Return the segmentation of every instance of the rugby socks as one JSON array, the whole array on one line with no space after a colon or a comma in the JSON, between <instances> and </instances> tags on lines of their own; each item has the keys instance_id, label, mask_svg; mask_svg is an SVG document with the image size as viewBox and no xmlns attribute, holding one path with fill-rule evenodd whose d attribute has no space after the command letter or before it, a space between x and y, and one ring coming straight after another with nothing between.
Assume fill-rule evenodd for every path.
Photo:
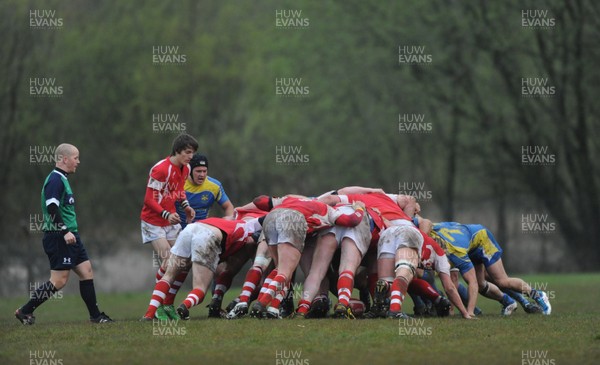
<instances>
[{"instance_id":1,"label":"rugby socks","mask_svg":"<svg viewBox=\"0 0 600 365\"><path fill-rule=\"evenodd\" d=\"M165 273L165 272L162 267L159 267L158 271L156 273L155 277L155 281L156 283L161 280Z\"/></svg>"},{"instance_id":2,"label":"rugby socks","mask_svg":"<svg viewBox=\"0 0 600 365\"><path fill-rule=\"evenodd\" d=\"M193 289L188 295L186 299L183 301L183 305L188 309L199 304L203 301L205 294L201 289Z\"/></svg>"},{"instance_id":3,"label":"rugby socks","mask_svg":"<svg viewBox=\"0 0 600 365\"><path fill-rule=\"evenodd\" d=\"M49 281L47 281L39 286L33 291L30 294L30 299L21 309L23 314L31 314L38 307L51 297L55 293L59 290Z\"/></svg>"},{"instance_id":4,"label":"rugby socks","mask_svg":"<svg viewBox=\"0 0 600 365\"><path fill-rule=\"evenodd\" d=\"M259 266L254 266L247 272L243 286L242 292L240 296L240 302L248 302L252 294L255 290L259 283L262 277L262 270Z\"/></svg>"},{"instance_id":5,"label":"rugby socks","mask_svg":"<svg viewBox=\"0 0 600 365\"><path fill-rule=\"evenodd\" d=\"M500 302L503 306L507 306L515 302L514 301L510 296L509 296L505 293L503 293L502 301L501 299Z\"/></svg>"},{"instance_id":6,"label":"rugby socks","mask_svg":"<svg viewBox=\"0 0 600 365\"><path fill-rule=\"evenodd\" d=\"M277 269L273 269L271 272L264 281L263 285L261 289L258 297L257 300L263 302L261 301L266 292L267 292L270 285L273 280L277 275Z\"/></svg>"},{"instance_id":7,"label":"rugby socks","mask_svg":"<svg viewBox=\"0 0 600 365\"><path fill-rule=\"evenodd\" d=\"M297 310L296 311L297 313L301 313L305 314L309 311L311 306L311 302L303 299L299 301Z\"/></svg>"},{"instance_id":8,"label":"rugby socks","mask_svg":"<svg viewBox=\"0 0 600 365\"><path fill-rule=\"evenodd\" d=\"M155 286L145 317L150 318L154 318L157 308L162 305L165 298L170 288L170 286L168 282L164 280L160 280Z\"/></svg>"},{"instance_id":9,"label":"rugby socks","mask_svg":"<svg viewBox=\"0 0 600 365\"><path fill-rule=\"evenodd\" d=\"M337 284L338 299L338 303L347 307L349 306L349 301L352 294L354 283L354 275L352 271L347 270L340 273Z\"/></svg>"},{"instance_id":10,"label":"rugby socks","mask_svg":"<svg viewBox=\"0 0 600 365\"><path fill-rule=\"evenodd\" d=\"M289 291L289 285L286 284L288 283L284 283L283 289L276 293L275 298L271 300L270 305L270 307L277 309L279 309L280 305L284 298L288 295Z\"/></svg>"},{"instance_id":11,"label":"rugby socks","mask_svg":"<svg viewBox=\"0 0 600 365\"><path fill-rule=\"evenodd\" d=\"M265 306L266 308L269 304L278 293L280 291L284 289L287 279L284 275L277 274L270 283L267 289L263 294L262 298L259 298L259 302Z\"/></svg>"},{"instance_id":12,"label":"rugby socks","mask_svg":"<svg viewBox=\"0 0 600 365\"><path fill-rule=\"evenodd\" d=\"M213 295L212 299L216 299L221 300L231 285L233 277L230 271L225 271L219 274L215 280L215 287L213 291Z\"/></svg>"},{"instance_id":13,"label":"rugby socks","mask_svg":"<svg viewBox=\"0 0 600 365\"><path fill-rule=\"evenodd\" d=\"M512 298L516 300L522 307L525 307L530 304L528 300L520 293L510 290L503 290L503 292L507 294Z\"/></svg>"},{"instance_id":14,"label":"rugby socks","mask_svg":"<svg viewBox=\"0 0 600 365\"><path fill-rule=\"evenodd\" d=\"M183 271L178 274L170 288L164 300L163 304L166 305L172 305L178 292L178 291L183 284L188 274L188 272L187 271Z\"/></svg>"},{"instance_id":15,"label":"rugby socks","mask_svg":"<svg viewBox=\"0 0 600 365\"><path fill-rule=\"evenodd\" d=\"M415 294L429 299L435 303L440 300L441 296L428 282L422 279L418 278L414 278L411 282L408 287L408 291Z\"/></svg>"},{"instance_id":16,"label":"rugby socks","mask_svg":"<svg viewBox=\"0 0 600 365\"><path fill-rule=\"evenodd\" d=\"M395 278L392 284L391 289L390 306L389 310L396 313L401 312L402 308L402 304L406 294L407 290L409 284L406 278L400 276Z\"/></svg>"},{"instance_id":17,"label":"rugby socks","mask_svg":"<svg viewBox=\"0 0 600 365\"><path fill-rule=\"evenodd\" d=\"M94 286L93 279L89 279L87 280L82 280L79 282L81 299L82 298L86 305L91 318L97 318L100 314L97 303L95 290Z\"/></svg>"}]
</instances>

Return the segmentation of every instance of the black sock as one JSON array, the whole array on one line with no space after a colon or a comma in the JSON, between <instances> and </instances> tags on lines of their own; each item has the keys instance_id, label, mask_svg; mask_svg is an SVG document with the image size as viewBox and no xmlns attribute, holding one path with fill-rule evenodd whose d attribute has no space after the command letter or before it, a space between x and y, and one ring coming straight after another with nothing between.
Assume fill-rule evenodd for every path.
<instances>
[{"instance_id":1,"label":"black sock","mask_svg":"<svg viewBox=\"0 0 600 365\"><path fill-rule=\"evenodd\" d=\"M96 295L94 286L93 279L85 280L80 281L80 292L81 296L87 307L91 318L97 318L100 314L97 303L96 299Z\"/></svg>"},{"instance_id":2,"label":"black sock","mask_svg":"<svg viewBox=\"0 0 600 365\"><path fill-rule=\"evenodd\" d=\"M47 281L30 293L30 300L22 308L22 312L26 314L31 314L38 307L51 297L54 293L58 291L53 284L49 281Z\"/></svg>"}]
</instances>

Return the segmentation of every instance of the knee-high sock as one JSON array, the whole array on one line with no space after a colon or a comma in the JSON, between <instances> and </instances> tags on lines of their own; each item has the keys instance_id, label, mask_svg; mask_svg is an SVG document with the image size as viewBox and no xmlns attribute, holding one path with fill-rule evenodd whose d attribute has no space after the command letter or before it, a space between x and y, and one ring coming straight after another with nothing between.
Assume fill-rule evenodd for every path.
<instances>
[{"instance_id":1,"label":"knee-high sock","mask_svg":"<svg viewBox=\"0 0 600 365\"><path fill-rule=\"evenodd\" d=\"M239 296L240 302L248 302L253 292L257 287L259 283L262 276L262 270L259 266L254 266L247 272L240 297Z\"/></svg>"},{"instance_id":2,"label":"knee-high sock","mask_svg":"<svg viewBox=\"0 0 600 365\"><path fill-rule=\"evenodd\" d=\"M168 282L164 280L160 280L155 286L153 292L145 317L154 318L156 311L159 306L163 304L165 298L170 288L170 286Z\"/></svg>"},{"instance_id":3,"label":"knee-high sock","mask_svg":"<svg viewBox=\"0 0 600 365\"><path fill-rule=\"evenodd\" d=\"M277 275L278 274L277 269L273 269L265 279L261 289L258 297L257 300L260 301L266 292L267 292L272 281Z\"/></svg>"},{"instance_id":4,"label":"knee-high sock","mask_svg":"<svg viewBox=\"0 0 600 365\"><path fill-rule=\"evenodd\" d=\"M22 308L22 312L26 314L34 313L33 311L51 297L55 293L59 290L49 281L47 281L39 286L33 291L30 294L30 299Z\"/></svg>"},{"instance_id":5,"label":"knee-high sock","mask_svg":"<svg viewBox=\"0 0 600 365\"><path fill-rule=\"evenodd\" d=\"M273 279L269 285L267 289L259 300L259 302L265 306L269 305L270 303L279 291L283 290L287 281L287 279L284 275L278 274Z\"/></svg>"},{"instance_id":6,"label":"knee-high sock","mask_svg":"<svg viewBox=\"0 0 600 365\"><path fill-rule=\"evenodd\" d=\"M337 284L338 298L338 303L343 305L347 307L349 304L350 297L351 297L354 284L354 272L347 270L340 273Z\"/></svg>"},{"instance_id":7,"label":"knee-high sock","mask_svg":"<svg viewBox=\"0 0 600 365\"><path fill-rule=\"evenodd\" d=\"M225 271L219 274L215 280L215 287L213 291L213 299L222 299L224 295L231 286L232 281L233 277L232 273L228 271Z\"/></svg>"},{"instance_id":8,"label":"knee-high sock","mask_svg":"<svg viewBox=\"0 0 600 365\"><path fill-rule=\"evenodd\" d=\"M435 303L439 301L440 295L428 282L422 279L418 278L414 278L411 282L408 287L408 292L413 292L418 295L429 299Z\"/></svg>"},{"instance_id":9,"label":"knee-high sock","mask_svg":"<svg viewBox=\"0 0 600 365\"><path fill-rule=\"evenodd\" d=\"M201 289L193 289L187 296L183 303L188 309L199 304L203 301L205 294Z\"/></svg>"},{"instance_id":10,"label":"knee-high sock","mask_svg":"<svg viewBox=\"0 0 600 365\"><path fill-rule=\"evenodd\" d=\"M390 312L401 312L402 308L403 301L405 297L407 290L409 284L406 278L400 276L395 278L392 284L391 290L390 303Z\"/></svg>"},{"instance_id":11,"label":"knee-high sock","mask_svg":"<svg viewBox=\"0 0 600 365\"><path fill-rule=\"evenodd\" d=\"M181 271L177 276L171 286L165 299L163 304L166 305L171 305L173 304L178 291L183 284L189 272L185 271Z\"/></svg>"},{"instance_id":12,"label":"knee-high sock","mask_svg":"<svg viewBox=\"0 0 600 365\"><path fill-rule=\"evenodd\" d=\"M86 280L82 280L79 282L80 286L80 294L87 307L90 317L91 318L95 318L99 316L100 312L97 303L95 289L93 279Z\"/></svg>"}]
</instances>

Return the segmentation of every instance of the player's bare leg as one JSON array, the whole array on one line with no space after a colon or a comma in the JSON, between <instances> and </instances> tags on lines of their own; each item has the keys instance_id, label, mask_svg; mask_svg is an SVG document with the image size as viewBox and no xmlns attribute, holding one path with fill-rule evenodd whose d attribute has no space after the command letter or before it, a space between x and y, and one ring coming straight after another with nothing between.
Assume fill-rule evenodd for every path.
<instances>
[{"instance_id":1,"label":"player's bare leg","mask_svg":"<svg viewBox=\"0 0 600 365\"><path fill-rule=\"evenodd\" d=\"M319 292L321 284L326 275L330 263L337 248L337 241L333 233L329 233L319 237L313 253L309 274L306 278L304 283L302 299L299 303L297 313L304 316L309 311L311 303Z\"/></svg>"},{"instance_id":2,"label":"player's bare leg","mask_svg":"<svg viewBox=\"0 0 600 365\"><path fill-rule=\"evenodd\" d=\"M509 296L501 291L494 283L490 282L485 279L486 268L485 268L484 264L481 263L474 265L475 271L477 278L479 293L488 298L496 300L500 302L502 306L501 315L510 315L517 307L517 303Z\"/></svg>"},{"instance_id":3,"label":"player's bare leg","mask_svg":"<svg viewBox=\"0 0 600 365\"><path fill-rule=\"evenodd\" d=\"M182 320L189 320L189 309L194 306L199 305L203 300L210 284L213 280L214 272L207 267L195 262L192 263L193 283L193 289L187 296L183 302L177 309L177 313Z\"/></svg>"},{"instance_id":4,"label":"player's bare leg","mask_svg":"<svg viewBox=\"0 0 600 365\"><path fill-rule=\"evenodd\" d=\"M419 259L419 255L416 249L405 247L401 247L396 251L394 268L395 278L391 286L390 303L390 308L387 314L387 318L404 318L407 316L402 311L402 305L409 285L415 274Z\"/></svg>"},{"instance_id":5,"label":"player's bare leg","mask_svg":"<svg viewBox=\"0 0 600 365\"><path fill-rule=\"evenodd\" d=\"M350 309L350 300L354 286L354 277L357 269L362 259L362 255L352 238L344 237L341 243L341 255L339 269L339 275L337 283L338 301L334 311L334 316L342 318L354 318L354 315Z\"/></svg>"},{"instance_id":6,"label":"player's bare leg","mask_svg":"<svg viewBox=\"0 0 600 365\"><path fill-rule=\"evenodd\" d=\"M486 268L487 272L491 278L500 288L509 289L526 294L537 302L543 313L547 315L551 313L551 306L546 293L542 291L532 289L530 285L521 279L508 276L505 270L501 259Z\"/></svg>"}]
</instances>

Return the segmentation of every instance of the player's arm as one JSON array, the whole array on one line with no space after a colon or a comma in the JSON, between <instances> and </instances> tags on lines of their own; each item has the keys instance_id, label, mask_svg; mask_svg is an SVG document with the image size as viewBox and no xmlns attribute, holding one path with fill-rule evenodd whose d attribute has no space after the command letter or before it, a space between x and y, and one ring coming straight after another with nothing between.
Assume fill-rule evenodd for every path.
<instances>
[{"instance_id":1,"label":"player's arm","mask_svg":"<svg viewBox=\"0 0 600 365\"><path fill-rule=\"evenodd\" d=\"M379 188L373 188L357 186L348 186L350 187L345 187L338 190L337 193L342 195L357 194L379 193L385 194L383 193L385 193L383 189Z\"/></svg>"},{"instance_id":2,"label":"player's arm","mask_svg":"<svg viewBox=\"0 0 600 365\"><path fill-rule=\"evenodd\" d=\"M474 316L474 310L476 305L478 294L478 285L476 276L474 268L472 268L466 272L462 274L463 278L468 284L468 292L469 296L467 308L468 313L470 316Z\"/></svg>"},{"instance_id":3,"label":"player's arm","mask_svg":"<svg viewBox=\"0 0 600 365\"><path fill-rule=\"evenodd\" d=\"M283 203L287 196L280 198L276 197L272 197L265 195L261 195L253 199L253 205L258 209L265 211L269 211L275 207ZM249 205L243 206L245 207Z\"/></svg>"},{"instance_id":4,"label":"player's arm","mask_svg":"<svg viewBox=\"0 0 600 365\"><path fill-rule=\"evenodd\" d=\"M231 217L233 216L235 207L234 206L231 202L229 198L221 184L220 185L220 181L218 184L219 188L216 199L218 203L224 211L224 216L227 217Z\"/></svg>"},{"instance_id":5,"label":"player's arm","mask_svg":"<svg viewBox=\"0 0 600 365\"><path fill-rule=\"evenodd\" d=\"M457 289L452 280L449 274L442 272L438 272L438 275L441 281L445 291L448 297L451 302L462 314L463 318L467 319L471 319L469 313L463 304Z\"/></svg>"},{"instance_id":6,"label":"player's arm","mask_svg":"<svg viewBox=\"0 0 600 365\"><path fill-rule=\"evenodd\" d=\"M418 205L415 198L412 196L407 195L399 194L397 198L397 203L400 208L410 217L412 217L420 211L420 207Z\"/></svg>"},{"instance_id":7,"label":"player's arm","mask_svg":"<svg viewBox=\"0 0 600 365\"><path fill-rule=\"evenodd\" d=\"M417 214L413 218L413 223L426 235L430 233L433 228L433 224L430 219L426 219Z\"/></svg>"},{"instance_id":8,"label":"player's arm","mask_svg":"<svg viewBox=\"0 0 600 365\"><path fill-rule=\"evenodd\" d=\"M335 215L334 223L337 225L347 227L353 227L358 225L362 220L365 213L365 208L364 203L360 202L356 202L351 206L355 209L354 213L349 214L345 214ZM333 208L327 208L331 211L336 212Z\"/></svg>"},{"instance_id":9,"label":"player's arm","mask_svg":"<svg viewBox=\"0 0 600 365\"><path fill-rule=\"evenodd\" d=\"M64 185L62 181L55 180L51 181L45 186L44 191L46 209L52 220L53 227L55 227L63 233L66 244L72 244L76 242L76 239L73 233L69 231L69 230L62 218L59 207L60 203L60 198L64 191Z\"/></svg>"},{"instance_id":10,"label":"player's arm","mask_svg":"<svg viewBox=\"0 0 600 365\"><path fill-rule=\"evenodd\" d=\"M186 218L186 223L192 223L194 220L196 212L190 205L188 199L187 201L187 196L186 192L184 188L186 179L187 178L183 177L175 196L176 203L179 202L180 206L184 210ZM181 221L181 217L179 217L179 222Z\"/></svg>"},{"instance_id":11,"label":"player's arm","mask_svg":"<svg viewBox=\"0 0 600 365\"><path fill-rule=\"evenodd\" d=\"M162 190L166 183L162 177L158 175L157 171L151 171L151 174L148 180L146 191L144 199L144 203L146 206L171 224L175 224L180 223L180 219L178 213L171 213L166 210L158 203L158 199L161 190Z\"/></svg>"},{"instance_id":12,"label":"player's arm","mask_svg":"<svg viewBox=\"0 0 600 365\"><path fill-rule=\"evenodd\" d=\"M233 216L234 212L234 206L231 202L231 201L228 200L219 206L224 210L224 216Z\"/></svg>"}]
</instances>

